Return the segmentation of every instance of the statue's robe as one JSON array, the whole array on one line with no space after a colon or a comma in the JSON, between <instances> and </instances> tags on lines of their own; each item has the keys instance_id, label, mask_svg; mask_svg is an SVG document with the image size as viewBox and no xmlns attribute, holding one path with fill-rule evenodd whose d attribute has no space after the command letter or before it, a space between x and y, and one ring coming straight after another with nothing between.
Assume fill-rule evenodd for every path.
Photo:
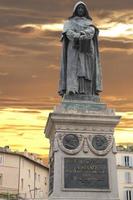
<instances>
[{"instance_id":1,"label":"statue's robe","mask_svg":"<svg viewBox=\"0 0 133 200\"><path fill-rule=\"evenodd\" d=\"M62 36L62 43L63 47L61 59L61 70L59 88L59 93L62 97L65 94L73 93L74 94L76 93L90 95L95 95L100 94L98 93L102 91L102 75L100 63L99 59L98 42L97 38L98 36L98 29L92 24L92 20L82 17L80 17L76 16L72 18L65 22L63 31ZM88 52L81 52L78 47L77 49L75 46L75 41L76 39L80 39L81 33L81 31L85 32L87 38L90 42L87 44L89 45Z\"/></svg>"}]
</instances>

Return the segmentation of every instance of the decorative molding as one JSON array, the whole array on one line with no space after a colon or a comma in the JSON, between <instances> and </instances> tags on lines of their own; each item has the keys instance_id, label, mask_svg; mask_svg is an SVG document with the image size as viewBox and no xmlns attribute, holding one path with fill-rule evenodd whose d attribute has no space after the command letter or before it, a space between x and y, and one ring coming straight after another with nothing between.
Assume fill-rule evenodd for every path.
<instances>
[{"instance_id":1,"label":"decorative molding","mask_svg":"<svg viewBox=\"0 0 133 200\"><path fill-rule=\"evenodd\" d=\"M114 131L114 128L110 127L106 127L102 126L104 127L100 127L92 126L93 125L89 126L88 125L86 126L76 126L76 128L73 128L73 125L72 125L68 127L67 128L63 126L62 128L60 124L60 127L57 127L57 131L55 132L63 132L61 131L65 132L63 131L67 132L72 131L73 132L77 132L75 131L79 132L83 132L81 131L88 132L103 132L109 134L107 133L112 133L113 135Z\"/></svg>"},{"instance_id":2,"label":"decorative molding","mask_svg":"<svg viewBox=\"0 0 133 200\"><path fill-rule=\"evenodd\" d=\"M63 144L63 138L67 135L65 134L60 134L59 133L58 138L57 140L60 148L64 153L73 155L76 154L81 151L81 150L83 146L83 141L84 139L82 135L80 134L81 135L77 134L73 134L76 135L79 140L79 144L77 148L71 150L66 148L65 147Z\"/></svg>"},{"instance_id":3,"label":"decorative molding","mask_svg":"<svg viewBox=\"0 0 133 200\"><path fill-rule=\"evenodd\" d=\"M113 136L110 134L88 134L90 135L75 133L72 134L68 133L58 133L60 134L56 135L54 142L54 146L53 148L54 152L57 152L59 150L58 148L62 149L60 150L67 154L72 155L79 153L82 149L84 153L88 153L90 151L97 155L102 156L100 155L105 155L110 151L114 144L115 143L114 140ZM73 149L66 148L63 143L63 139L67 136L65 135L73 135L77 137L79 141L79 145ZM101 138L101 142L103 143L103 148L102 145L97 148L91 143L96 139L94 138L99 138L97 137ZM115 152L115 148L113 151L113 153ZM97 149L100 147L102 149ZM72 144L70 141L70 145ZM68 142L69 144L69 141Z\"/></svg>"},{"instance_id":4,"label":"decorative molding","mask_svg":"<svg viewBox=\"0 0 133 200\"><path fill-rule=\"evenodd\" d=\"M102 155L106 155L111 149L113 145L113 139L112 135L101 134L97 135L99 134L94 135L93 133L93 135L89 135L88 140L89 147L91 151L97 155L100 155L98 156ZM98 136L97 137L103 136L102 137L106 138L107 142L107 147L106 148L102 150L97 150L92 144L92 140L93 142L94 137Z\"/></svg>"}]
</instances>

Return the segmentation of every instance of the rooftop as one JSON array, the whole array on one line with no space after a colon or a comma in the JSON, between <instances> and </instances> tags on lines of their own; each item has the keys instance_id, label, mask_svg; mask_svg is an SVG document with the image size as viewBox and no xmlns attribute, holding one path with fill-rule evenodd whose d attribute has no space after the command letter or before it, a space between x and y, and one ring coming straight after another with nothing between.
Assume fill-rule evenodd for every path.
<instances>
[{"instance_id":1,"label":"rooftop","mask_svg":"<svg viewBox=\"0 0 133 200\"><path fill-rule=\"evenodd\" d=\"M0 147L0 153L4 153L18 156L22 157L31 161L32 162L33 162L39 165L48 169L48 167L44 164L42 159L37 156L37 154L31 153L29 153L25 148L24 152L14 151L11 150L9 146L4 146L6 147Z\"/></svg>"},{"instance_id":2,"label":"rooftop","mask_svg":"<svg viewBox=\"0 0 133 200\"><path fill-rule=\"evenodd\" d=\"M118 152L122 152L133 153L133 144L121 144L116 146L118 147L117 148Z\"/></svg>"}]
</instances>

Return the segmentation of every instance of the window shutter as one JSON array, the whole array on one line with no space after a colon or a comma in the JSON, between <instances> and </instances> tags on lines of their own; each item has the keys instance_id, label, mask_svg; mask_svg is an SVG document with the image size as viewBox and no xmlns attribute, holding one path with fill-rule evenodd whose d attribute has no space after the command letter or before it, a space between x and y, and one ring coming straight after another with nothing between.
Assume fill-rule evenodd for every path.
<instances>
[{"instance_id":1,"label":"window shutter","mask_svg":"<svg viewBox=\"0 0 133 200\"><path fill-rule=\"evenodd\" d=\"M132 157L130 155L129 160L129 166L132 167Z\"/></svg>"}]
</instances>

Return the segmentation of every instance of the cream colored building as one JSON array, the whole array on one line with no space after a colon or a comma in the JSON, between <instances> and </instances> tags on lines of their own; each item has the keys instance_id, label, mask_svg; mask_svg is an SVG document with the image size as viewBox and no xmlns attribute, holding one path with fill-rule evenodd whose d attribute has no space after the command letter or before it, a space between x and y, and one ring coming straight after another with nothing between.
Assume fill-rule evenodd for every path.
<instances>
[{"instance_id":1,"label":"cream colored building","mask_svg":"<svg viewBox=\"0 0 133 200\"><path fill-rule=\"evenodd\" d=\"M36 158L37 157L33 154L29 154L26 150L24 153L13 152L7 147L3 148L0 148L0 194L6 193L13 194L18 194L19 196L25 198L23 199L32 198L47 199L48 193L48 168L43 164L41 160Z\"/></svg>"},{"instance_id":2,"label":"cream colored building","mask_svg":"<svg viewBox=\"0 0 133 200\"><path fill-rule=\"evenodd\" d=\"M123 150L119 150L116 156L117 164L118 183L119 193L120 200L133 200L133 151Z\"/></svg>"},{"instance_id":3,"label":"cream colored building","mask_svg":"<svg viewBox=\"0 0 133 200\"><path fill-rule=\"evenodd\" d=\"M37 159L35 155L34 154L30 154L26 151L23 153L16 152L12 152L9 148L5 147L6 148L0 148L0 194L2 193L17 194L24 199L35 199L33 198L43 199L43 200L48 198L48 167L47 167L43 164L41 160ZM118 152L116 156L117 168L118 180L118 184L119 194L120 200L133 200L133 151L123 150L118 150Z\"/></svg>"}]
</instances>

